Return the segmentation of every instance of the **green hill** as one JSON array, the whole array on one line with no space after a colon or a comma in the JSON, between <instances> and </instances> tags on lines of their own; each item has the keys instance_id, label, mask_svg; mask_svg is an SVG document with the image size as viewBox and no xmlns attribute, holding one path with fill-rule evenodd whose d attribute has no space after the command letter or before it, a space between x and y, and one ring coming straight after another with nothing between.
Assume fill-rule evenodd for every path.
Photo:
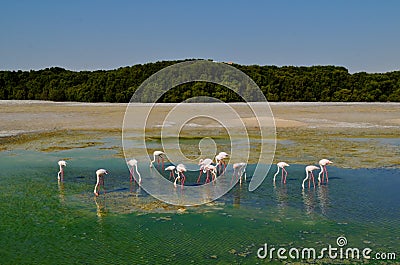
<instances>
[{"instance_id":1,"label":"green hill","mask_svg":"<svg viewBox=\"0 0 400 265\"><path fill-rule=\"evenodd\" d=\"M281 67L273 66L245 65L233 64L231 65L244 72L255 81L269 101L330 101L353 102L369 102L373 101L388 102L400 102L400 71L384 73L367 73L363 72L350 74L346 68L335 66L319 66L303 67L285 66ZM93 102L128 102L135 91L143 81L156 72L166 67L182 61L162 61L153 63L142 64L110 70L86 71L71 71L56 67L35 71L0 71L0 100L43 100ZM230 90L223 86L202 82L195 82L178 86L167 93L158 101L163 102L180 102L188 98L196 96L207 96L214 97L226 102L241 101L240 97Z\"/></svg>"}]
</instances>

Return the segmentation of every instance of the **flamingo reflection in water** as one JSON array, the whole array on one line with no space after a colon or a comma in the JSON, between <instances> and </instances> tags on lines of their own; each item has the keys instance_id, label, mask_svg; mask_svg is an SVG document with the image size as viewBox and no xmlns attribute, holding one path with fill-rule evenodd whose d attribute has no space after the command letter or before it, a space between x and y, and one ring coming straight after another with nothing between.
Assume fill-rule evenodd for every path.
<instances>
[{"instance_id":1,"label":"flamingo reflection in water","mask_svg":"<svg viewBox=\"0 0 400 265\"><path fill-rule=\"evenodd\" d=\"M304 191L306 190L302 190L303 203L304 203L305 210L308 215L312 214L315 210L315 192L314 190L310 190Z\"/></svg>"}]
</instances>

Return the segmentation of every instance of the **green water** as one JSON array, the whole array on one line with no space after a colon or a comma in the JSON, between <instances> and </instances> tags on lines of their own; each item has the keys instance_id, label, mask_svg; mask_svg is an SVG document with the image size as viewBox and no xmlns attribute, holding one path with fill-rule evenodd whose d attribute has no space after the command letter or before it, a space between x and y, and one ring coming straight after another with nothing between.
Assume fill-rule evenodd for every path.
<instances>
[{"instance_id":1,"label":"green water","mask_svg":"<svg viewBox=\"0 0 400 265\"><path fill-rule=\"evenodd\" d=\"M279 264L284 261L277 258L261 260L257 256L257 250L265 244L275 247L295 248L313 247L318 250L330 244L335 247L338 236L346 236L349 247L370 248L375 252L395 252L398 259L387 263L400 263L400 196L398 192L400 181L400 169L345 169L329 166L330 184L302 192L300 185L304 174L304 165L290 165L287 185L277 182L276 188L271 183L274 172L270 172L261 187L252 193L247 190L248 182L234 188L227 194L215 202L206 205L185 208L170 206L158 202L135 184L130 184L128 171L124 159L115 157L116 151L105 148L116 144L117 139L105 138L104 144L55 152L45 152L16 150L0 152L0 264L265 264ZM94 198L95 171L99 168L107 168L110 172L105 184L107 193ZM327 258L314 261L321 264L364 263L381 263L376 260L331 260ZM57 161L62 158L67 160L64 183L59 184L57 180ZM188 184L195 182L198 172L188 172ZM250 165L247 172L250 177L254 165ZM306 260L292 260L288 261L306 263Z\"/></svg>"}]
</instances>

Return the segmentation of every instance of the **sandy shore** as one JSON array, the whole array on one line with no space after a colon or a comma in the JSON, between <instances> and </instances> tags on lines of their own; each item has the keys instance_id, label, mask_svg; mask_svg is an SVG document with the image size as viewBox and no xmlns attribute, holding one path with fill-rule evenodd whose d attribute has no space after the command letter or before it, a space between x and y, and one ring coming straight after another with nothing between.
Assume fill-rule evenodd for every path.
<instances>
[{"instance_id":1,"label":"sandy shore","mask_svg":"<svg viewBox=\"0 0 400 265\"><path fill-rule=\"evenodd\" d=\"M63 130L121 130L127 104L93 103L65 103L38 101L0 101L0 117L1 123L0 136L5 136L22 133ZM328 128L332 130L347 128L351 129L356 128L400 129L400 103L269 103L276 123L276 128ZM164 115L173 108L173 104L157 104L155 116ZM229 104L239 111L244 111L246 105L237 103L238 104ZM136 107L137 115L144 115L144 108ZM218 112L218 104L211 104L214 112ZM261 105L255 104L255 108ZM193 108L188 106L188 110ZM193 115L197 114L193 110ZM160 120L159 125L163 125Z\"/></svg>"},{"instance_id":2,"label":"sandy shore","mask_svg":"<svg viewBox=\"0 0 400 265\"><path fill-rule=\"evenodd\" d=\"M394 145L386 145L372 139L383 138L399 139L400 131L400 103L270 103L271 108L274 119L267 114L259 119L267 125L275 121L278 141L275 160L285 160L300 163L323 157L335 158L344 166L393 166L398 167L400 163L397 159L399 155L398 146ZM27 149L31 141L40 139L44 137L63 136L65 131L75 132L70 140L80 138L85 139L84 131L96 131L102 134L106 133L120 136L127 104L93 103L66 103L37 101L0 101L0 115L1 125L0 129L1 149L8 149L23 145ZM164 118L176 104L159 104L153 111L148 123L150 127L162 126ZM228 105L237 111L244 113L244 120L247 125L256 125L256 119L249 112L245 104L235 103ZM222 107L214 103L204 107L212 113L223 111ZM190 115L196 115L198 105L188 104L186 108ZM135 107L135 112L138 116L145 115L147 107ZM265 108L265 104L255 103L251 107L258 108ZM237 119L232 119L229 124L236 126ZM368 141L348 141L354 139L364 138ZM97 137L92 134L90 138ZM140 125L137 129L143 129Z\"/></svg>"}]
</instances>

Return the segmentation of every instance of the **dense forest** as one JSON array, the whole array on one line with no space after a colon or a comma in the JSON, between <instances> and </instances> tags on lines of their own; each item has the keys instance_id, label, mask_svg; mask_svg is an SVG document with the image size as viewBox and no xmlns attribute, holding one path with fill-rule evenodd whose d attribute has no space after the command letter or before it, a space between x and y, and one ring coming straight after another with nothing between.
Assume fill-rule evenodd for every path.
<instances>
[{"instance_id":1,"label":"dense forest","mask_svg":"<svg viewBox=\"0 0 400 265\"><path fill-rule=\"evenodd\" d=\"M350 74L346 68L334 66L320 66L302 67L286 66L282 67L272 66L246 65L232 64L232 66L246 73L261 89L268 101L323 101L366 102L376 101L387 102L400 102L400 71L384 73L367 73L363 72ZM128 102L137 88L151 75L166 67L182 61L163 61L154 63L140 64L128 67L122 67L114 70L84 71L71 71L56 67L35 71L0 71L0 99L5 100L41 100L64 101L97 102ZM178 86L169 91L160 98L158 102L180 102L186 99L197 96L205 96L214 97L226 102L242 101L242 99L235 93L223 86L205 82L194 82Z\"/></svg>"}]
</instances>

